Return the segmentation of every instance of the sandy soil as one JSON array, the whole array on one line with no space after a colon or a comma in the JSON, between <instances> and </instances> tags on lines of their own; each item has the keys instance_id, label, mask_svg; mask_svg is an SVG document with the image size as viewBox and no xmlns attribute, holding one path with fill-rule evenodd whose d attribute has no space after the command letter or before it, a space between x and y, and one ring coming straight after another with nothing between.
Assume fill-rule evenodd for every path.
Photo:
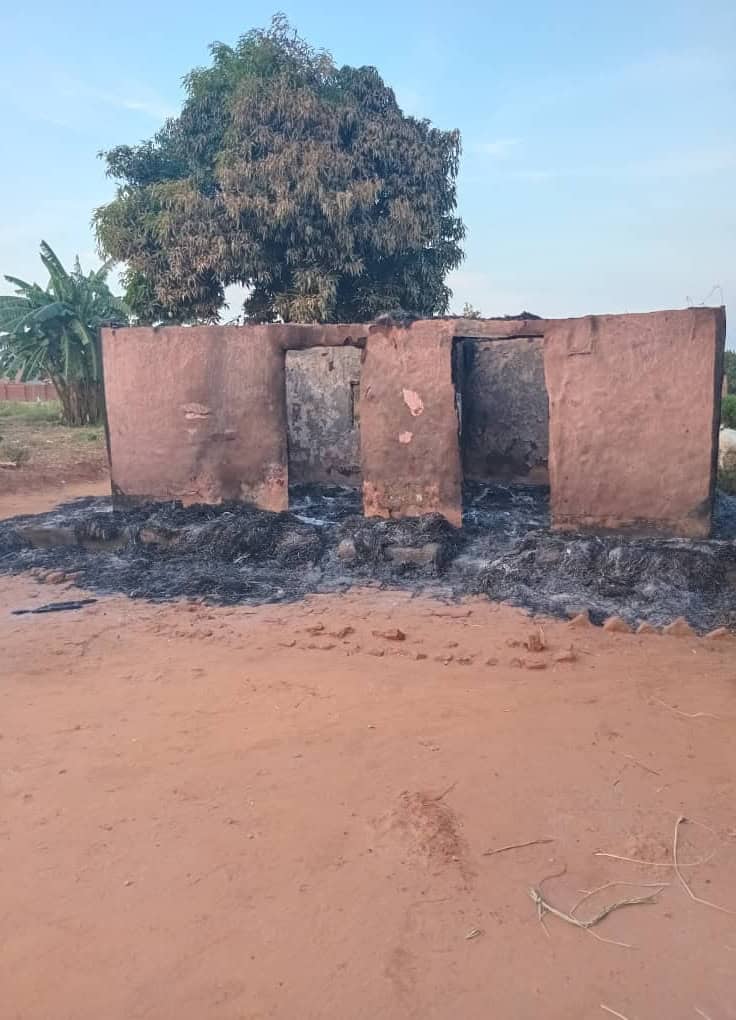
<instances>
[{"instance_id":1,"label":"sandy soil","mask_svg":"<svg viewBox=\"0 0 736 1020\"><path fill-rule=\"evenodd\" d=\"M108 466L103 427L67 428L55 422L26 420L15 417L0 417L0 464L7 464L10 456L23 455L18 467L0 466L0 501L7 494L14 493L22 495L34 491L74 488L83 482L86 495L89 487L108 477Z\"/></svg>"},{"instance_id":2,"label":"sandy soil","mask_svg":"<svg viewBox=\"0 0 736 1020\"><path fill-rule=\"evenodd\" d=\"M690 900L670 866L677 816L695 820L679 827L680 860L712 859L683 871L697 895L736 911L736 641L610 634L543 620L545 650L531 653L522 644L539 625L514 609L476 600L453 606L379 590L316 598L291 606L219 609L193 604L156 606L115 598L70 615L12 616L9 611L68 596L24 577L0 581L0 1016L28 1020L201 1020L459 1018L604 1018L602 1003L630 1020L736 1016L736 916ZM587 891L612 881L669 883L654 904L620 909L593 930L602 937L632 944L630 949L604 943L548 914L546 935L528 892L548 875L542 890L552 904L566 911ZM651 894L650 887L605 889L580 909L584 918L612 899ZM596 849L655 862L656 868L593 855ZM542 837L554 841L486 856L485 851ZM573 645L573 661L555 661Z\"/></svg>"}]
</instances>

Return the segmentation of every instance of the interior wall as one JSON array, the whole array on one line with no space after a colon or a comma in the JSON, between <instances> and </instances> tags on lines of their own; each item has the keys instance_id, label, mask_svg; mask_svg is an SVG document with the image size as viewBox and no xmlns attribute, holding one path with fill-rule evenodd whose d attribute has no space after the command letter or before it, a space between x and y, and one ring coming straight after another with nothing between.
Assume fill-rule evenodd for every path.
<instances>
[{"instance_id":1,"label":"interior wall","mask_svg":"<svg viewBox=\"0 0 736 1020\"><path fill-rule=\"evenodd\" d=\"M339 348L317 348L286 352L286 392L288 427L289 476L290 483L334 484L359 486L362 479L360 459L359 393L361 373L361 352L355 347Z\"/></svg>"},{"instance_id":2,"label":"interior wall","mask_svg":"<svg viewBox=\"0 0 736 1020\"><path fill-rule=\"evenodd\" d=\"M540 336L494 339L460 339L463 355L462 428L463 471L466 478L482 481L499 481L548 484L549 428L549 408L544 372L544 342Z\"/></svg>"}]
</instances>

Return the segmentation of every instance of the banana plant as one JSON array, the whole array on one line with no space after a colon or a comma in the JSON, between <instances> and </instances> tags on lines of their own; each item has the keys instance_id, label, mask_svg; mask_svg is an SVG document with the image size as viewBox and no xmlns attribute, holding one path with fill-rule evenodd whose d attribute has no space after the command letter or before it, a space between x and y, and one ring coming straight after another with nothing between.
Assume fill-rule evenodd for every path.
<instances>
[{"instance_id":1,"label":"banana plant","mask_svg":"<svg viewBox=\"0 0 736 1020\"><path fill-rule=\"evenodd\" d=\"M40 258L50 278L45 288L9 275L4 278L15 287L15 295L0 295L0 374L25 381L45 376L52 381L61 402L63 420L70 425L97 424L104 414L98 329L102 324L125 325L128 321L128 312L123 302L112 294L106 281L111 265L105 262L98 270L83 274L78 257L71 272L67 271L45 240L40 247Z\"/></svg>"}]
</instances>

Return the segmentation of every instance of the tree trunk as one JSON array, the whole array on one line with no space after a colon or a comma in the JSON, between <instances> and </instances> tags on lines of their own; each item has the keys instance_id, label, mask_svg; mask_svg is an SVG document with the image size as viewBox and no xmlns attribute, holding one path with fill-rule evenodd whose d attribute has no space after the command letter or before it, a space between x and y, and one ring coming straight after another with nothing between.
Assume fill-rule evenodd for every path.
<instances>
[{"instance_id":1,"label":"tree trunk","mask_svg":"<svg viewBox=\"0 0 736 1020\"><path fill-rule=\"evenodd\" d=\"M82 379L67 381L57 377L52 379L62 405L62 419L64 424L72 426L99 425L104 419L104 397L101 383Z\"/></svg>"}]
</instances>

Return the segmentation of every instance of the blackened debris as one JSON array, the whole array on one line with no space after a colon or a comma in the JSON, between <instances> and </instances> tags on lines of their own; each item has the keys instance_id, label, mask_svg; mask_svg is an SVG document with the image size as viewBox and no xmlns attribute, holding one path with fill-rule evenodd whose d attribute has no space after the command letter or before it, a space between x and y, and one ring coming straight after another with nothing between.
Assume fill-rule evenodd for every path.
<instances>
[{"instance_id":1,"label":"blackened debris","mask_svg":"<svg viewBox=\"0 0 736 1020\"><path fill-rule=\"evenodd\" d=\"M716 534L713 540L653 539L554 533L549 530L547 491L536 486L467 486L463 528L458 531L439 515L393 520L361 517L359 493L348 488L303 486L291 491L291 512L275 514L234 503L215 507L154 504L113 511L108 500L86 499L62 506L47 514L0 522L0 574L32 569L73 574L79 586L101 593L119 593L156 600L195 597L218 603L258 603L298 599L311 592L333 592L369 582L451 598L473 592L557 616L587 608L595 621L616 614L633 624L645 620L659 626L682 614L697 628L736 627L736 497L719 493L716 506Z\"/></svg>"}]
</instances>

